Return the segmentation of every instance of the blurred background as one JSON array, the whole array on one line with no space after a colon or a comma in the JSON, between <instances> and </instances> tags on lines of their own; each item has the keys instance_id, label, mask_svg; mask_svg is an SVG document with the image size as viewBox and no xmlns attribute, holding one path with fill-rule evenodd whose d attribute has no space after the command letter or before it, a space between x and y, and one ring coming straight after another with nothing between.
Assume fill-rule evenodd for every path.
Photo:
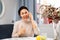
<instances>
[{"instance_id":1,"label":"blurred background","mask_svg":"<svg viewBox=\"0 0 60 40\"><path fill-rule=\"evenodd\" d=\"M59 8L60 10L60 6L59 3L60 5L60 0L0 0L0 38L10 38L11 36L11 35L13 28L14 22L19 21L17 20L21 20L20 19L18 15L18 9L22 6L26 6L33 15L34 19L37 23L40 30L40 33L47 33L47 37L53 38L53 33L54 35L53 31L53 29L52 25L53 27L52 23L52 19L48 19L47 17L43 17L43 15L42 15L44 11L46 8L45 6L51 6L55 8ZM49 22L49 20L50 20L50 21ZM59 30L60 30L60 29L59 28ZM8 32L8 33L7 34L7 32Z\"/></svg>"}]
</instances>

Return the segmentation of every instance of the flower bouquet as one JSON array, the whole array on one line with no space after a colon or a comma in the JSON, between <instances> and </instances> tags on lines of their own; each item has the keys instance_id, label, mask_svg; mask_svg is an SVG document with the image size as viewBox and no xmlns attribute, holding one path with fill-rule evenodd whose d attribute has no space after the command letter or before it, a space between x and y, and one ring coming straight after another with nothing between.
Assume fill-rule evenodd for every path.
<instances>
[{"instance_id":1,"label":"flower bouquet","mask_svg":"<svg viewBox=\"0 0 60 40\"><path fill-rule=\"evenodd\" d=\"M53 21L51 20L59 19L60 21L60 9L58 8L53 7L50 5L46 5L44 10L42 16L48 18L48 21L51 22Z\"/></svg>"}]
</instances>

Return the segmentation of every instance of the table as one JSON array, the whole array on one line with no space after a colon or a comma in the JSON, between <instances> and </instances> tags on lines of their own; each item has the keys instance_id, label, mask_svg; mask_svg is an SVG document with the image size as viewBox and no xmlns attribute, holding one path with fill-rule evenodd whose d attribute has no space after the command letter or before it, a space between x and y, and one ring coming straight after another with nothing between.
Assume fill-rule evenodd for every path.
<instances>
[{"instance_id":1,"label":"table","mask_svg":"<svg viewBox=\"0 0 60 40\"><path fill-rule=\"evenodd\" d=\"M36 40L36 38L34 37L22 37L20 38L14 38L2 39L3 40ZM47 38L47 40L53 40L53 38Z\"/></svg>"}]
</instances>

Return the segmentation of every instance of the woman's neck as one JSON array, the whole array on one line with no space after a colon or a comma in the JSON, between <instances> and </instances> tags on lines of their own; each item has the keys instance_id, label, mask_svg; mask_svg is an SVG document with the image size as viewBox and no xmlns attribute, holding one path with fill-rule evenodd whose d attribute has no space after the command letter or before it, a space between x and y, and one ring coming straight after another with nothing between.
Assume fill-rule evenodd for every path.
<instances>
[{"instance_id":1,"label":"woman's neck","mask_svg":"<svg viewBox=\"0 0 60 40\"><path fill-rule=\"evenodd\" d=\"M27 19L21 19L25 22L29 22L31 20Z\"/></svg>"}]
</instances>

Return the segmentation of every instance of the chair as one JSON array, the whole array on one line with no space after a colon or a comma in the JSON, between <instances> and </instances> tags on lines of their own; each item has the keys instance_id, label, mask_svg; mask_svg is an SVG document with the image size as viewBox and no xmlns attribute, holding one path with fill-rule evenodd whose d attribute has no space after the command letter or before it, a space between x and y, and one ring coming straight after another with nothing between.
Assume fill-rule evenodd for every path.
<instances>
[{"instance_id":1,"label":"chair","mask_svg":"<svg viewBox=\"0 0 60 40\"><path fill-rule=\"evenodd\" d=\"M13 24L3 24L5 25L0 25L0 39L9 38L11 38L11 36L13 28Z\"/></svg>"}]
</instances>

